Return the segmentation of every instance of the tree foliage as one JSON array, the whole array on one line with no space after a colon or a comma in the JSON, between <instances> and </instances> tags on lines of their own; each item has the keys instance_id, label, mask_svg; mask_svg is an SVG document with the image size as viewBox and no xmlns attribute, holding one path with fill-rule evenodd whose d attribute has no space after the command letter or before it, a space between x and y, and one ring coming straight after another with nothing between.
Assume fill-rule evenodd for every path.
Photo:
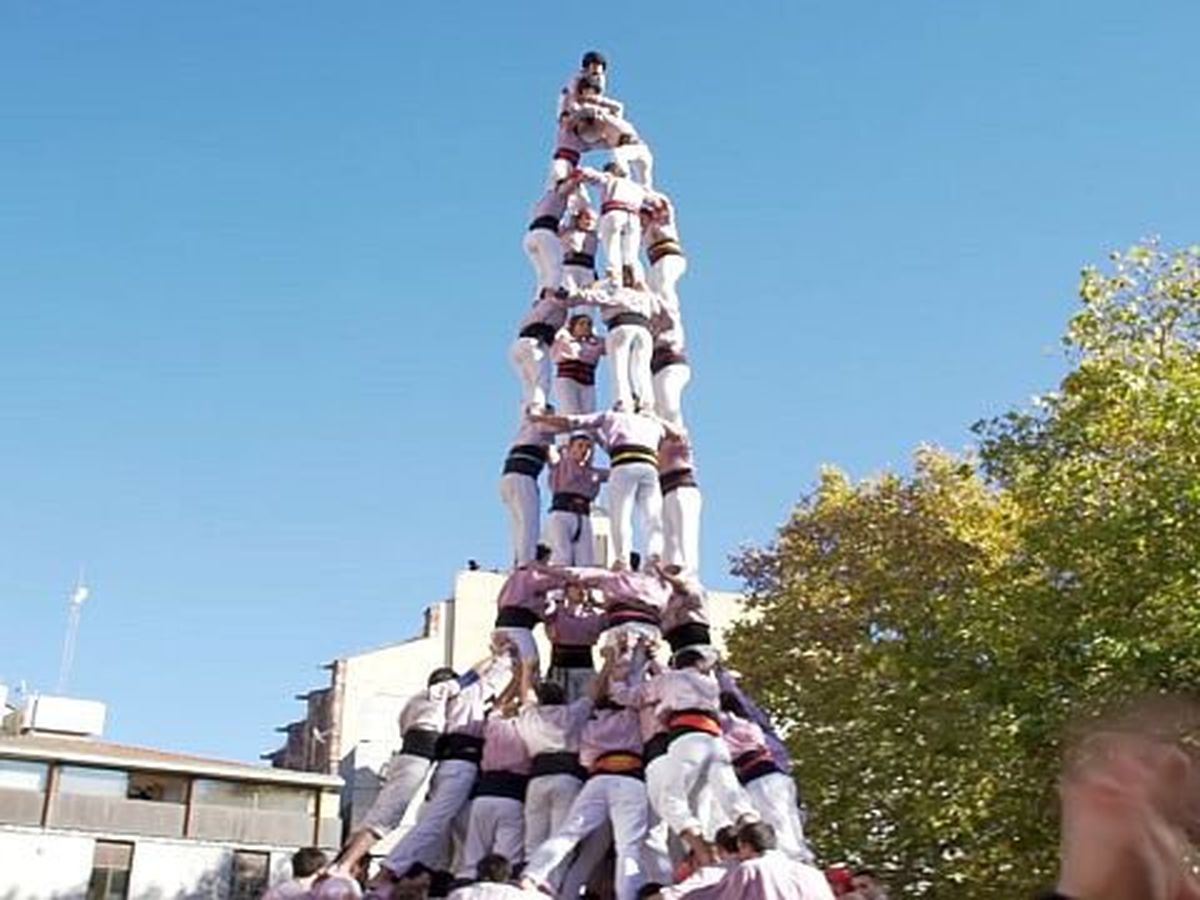
<instances>
[{"instance_id":1,"label":"tree foliage","mask_svg":"<svg viewBox=\"0 0 1200 900\"><path fill-rule=\"evenodd\" d=\"M731 636L732 661L786 729L810 815L810 832L822 856L865 862L884 871L906 896L955 897L1013 896L1051 881L1056 855L1055 781L1064 726L1121 696L1151 690L1191 689L1200 674L1200 279L1200 247L1168 254L1148 242L1114 256L1110 268L1083 270L1080 307L1063 337L1071 368L1057 390L1025 409L976 425L978 452L962 456L927 447L916 451L911 475L889 474L854 484L837 469L826 469L769 546L745 550L735 561L753 616Z\"/></svg>"}]
</instances>

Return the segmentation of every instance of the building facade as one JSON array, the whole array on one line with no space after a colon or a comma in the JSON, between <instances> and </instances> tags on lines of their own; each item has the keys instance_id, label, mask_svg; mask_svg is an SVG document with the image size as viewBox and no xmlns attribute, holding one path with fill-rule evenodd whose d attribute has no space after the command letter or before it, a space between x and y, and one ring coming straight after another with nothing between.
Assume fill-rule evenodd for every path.
<instances>
[{"instance_id":1,"label":"building facade","mask_svg":"<svg viewBox=\"0 0 1200 900\"><path fill-rule=\"evenodd\" d=\"M107 742L91 736L29 732L0 735L0 899L15 900L256 900L268 884L290 874L290 855L301 846L337 847L343 829L339 816L341 779L325 774L292 771L214 760Z\"/></svg>"},{"instance_id":2,"label":"building facade","mask_svg":"<svg viewBox=\"0 0 1200 900\"><path fill-rule=\"evenodd\" d=\"M411 696L425 687L427 676L436 667L449 666L460 672L487 656L496 610L496 598L507 574L493 571L466 570L456 573L451 596L426 608L422 629L410 639L337 658L325 666L330 672L330 684L297 697L305 702L305 717L277 729L286 735L285 745L264 757L278 767L340 775L344 781L341 812L346 828L356 828L381 786L383 769L400 742L397 722L400 711ZM723 649L723 636L741 611L742 598L739 594L710 591L707 596L714 644ZM548 659L549 647L540 628L535 633L543 660ZM377 853L386 849L386 842L375 849ZM410 808L406 823L416 810Z\"/></svg>"}]
</instances>

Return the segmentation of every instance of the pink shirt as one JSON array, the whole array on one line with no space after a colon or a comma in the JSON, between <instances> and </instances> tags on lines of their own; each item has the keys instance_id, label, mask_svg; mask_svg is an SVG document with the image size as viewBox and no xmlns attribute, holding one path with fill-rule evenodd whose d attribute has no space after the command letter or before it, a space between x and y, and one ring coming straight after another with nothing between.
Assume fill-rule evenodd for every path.
<instances>
[{"instance_id":1,"label":"pink shirt","mask_svg":"<svg viewBox=\"0 0 1200 900\"><path fill-rule=\"evenodd\" d=\"M598 236L596 230L584 230L579 228L571 227L560 233L560 238L565 254L586 254L595 257L598 247Z\"/></svg>"},{"instance_id":2,"label":"pink shirt","mask_svg":"<svg viewBox=\"0 0 1200 900\"><path fill-rule=\"evenodd\" d=\"M717 894L717 887L723 878L737 865L737 861L726 861L698 868L684 880L673 885L665 886L660 893L664 900L713 900Z\"/></svg>"},{"instance_id":3,"label":"pink shirt","mask_svg":"<svg viewBox=\"0 0 1200 900\"><path fill-rule=\"evenodd\" d=\"M563 307L586 305L598 307L603 318L611 318L621 313L632 313L644 316L649 319L656 314L661 304L653 292L625 287L602 286L579 289L569 295L566 300L558 301Z\"/></svg>"},{"instance_id":4,"label":"pink shirt","mask_svg":"<svg viewBox=\"0 0 1200 900\"><path fill-rule=\"evenodd\" d=\"M732 759L736 759L744 753L759 751L769 751L761 728L752 722L738 716L724 712L721 716L722 735Z\"/></svg>"},{"instance_id":5,"label":"pink shirt","mask_svg":"<svg viewBox=\"0 0 1200 900\"><path fill-rule=\"evenodd\" d=\"M658 446L659 473L663 474L679 470L694 470L695 466L690 441L685 440L665 440Z\"/></svg>"},{"instance_id":6,"label":"pink shirt","mask_svg":"<svg viewBox=\"0 0 1200 900\"><path fill-rule=\"evenodd\" d=\"M588 464L580 464L564 452L556 463L551 464L549 475L549 483L552 493L570 493L582 496L592 500L598 496L605 475L604 471Z\"/></svg>"},{"instance_id":7,"label":"pink shirt","mask_svg":"<svg viewBox=\"0 0 1200 900\"><path fill-rule=\"evenodd\" d=\"M606 610L618 604L639 606L659 614L665 609L672 590L671 586L655 575L630 570L574 569L574 573L588 586L597 588L604 594Z\"/></svg>"},{"instance_id":8,"label":"pink shirt","mask_svg":"<svg viewBox=\"0 0 1200 900\"><path fill-rule=\"evenodd\" d=\"M523 445L531 445L548 446L552 444L556 435L554 431L549 431L528 419L523 419L512 441L512 446Z\"/></svg>"},{"instance_id":9,"label":"pink shirt","mask_svg":"<svg viewBox=\"0 0 1200 900\"><path fill-rule=\"evenodd\" d=\"M544 624L548 638L554 644L589 646L595 644L605 627L605 620L603 611L588 607L559 605L547 618Z\"/></svg>"},{"instance_id":10,"label":"pink shirt","mask_svg":"<svg viewBox=\"0 0 1200 900\"><path fill-rule=\"evenodd\" d=\"M557 222L563 215L567 207L570 191L564 191L561 185L545 192L533 205L531 211L531 218L536 219L547 216L554 218Z\"/></svg>"},{"instance_id":11,"label":"pink shirt","mask_svg":"<svg viewBox=\"0 0 1200 900\"><path fill-rule=\"evenodd\" d=\"M456 682L461 688L450 698L446 708L446 732L459 733L482 737L487 699L504 688L511 675L511 660L506 656L491 659L477 679L468 679L467 685L462 685L462 677Z\"/></svg>"},{"instance_id":12,"label":"pink shirt","mask_svg":"<svg viewBox=\"0 0 1200 900\"><path fill-rule=\"evenodd\" d=\"M692 668L674 670L665 670L653 679L654 691L658 699L658 715L660 719L665 718L671 712L696 709L718 713L720 706L720 689L716 677L711 673L704 673Z\"/></svg>"},{"instance_id":13,"label":"pink shirt","mask_svg":"<svg viewBox=\"0 0 1200 900\"><path fill-rule=\"evenodd\" d=\"M520 608L529 610L541 617L546 612L548 591L562 588L566 583L566 576L564 572L554 569L539 569L531 567L519 567L514 569L504 583L497 597L497 608Z\"/></svg>"},{"instance_id":14,"label":"pink shirt","mask_svg":"<svg viewBox=\"0 0 1200 900\"><path fill-rule=\"evenodd\" d=\"M552 359L557 363L567 361L580 361L594 366L606 351L604 342L594 336L584 340L573 337L564 327L558 331L551 352Z\"/></svg>"},{"instance_id":15,"label":"pink shirt","mask_svg":"<svg viewBox=\"0 0 1200 900\"><path fill-rule=\"evenodd\" d=\"M642 668L636 666L629 679L614 681L610 684L609 693L614 703L637 709L640 732L644 743L666 729L658 713L658 686L654 678L644 680Z\"/></svg>"},{"instance_id":16,"label":"pink shirt","mask_svg":"<svg viewBox=\"0 0 1200 900\"><path fill-rule=\"evenodd\" d=\"M657 199L666 201L667 211L666 221L661 221L655 217L643 227L643 243L646 247L663 240L671 240L676 242L680 240L673 204L664 195L659 194Z\"/></svg>"},{"instance_id":17,"label":"pink shirt","mask_svg":"<svg viewBox=\"0 0 1200 900\"><path fill-rule=\"evenodd\" d=\"M568 752L578 752L581 731L594 706L590 698L582 698L570 704L558 705L534 705L523 707L517 719L517 726L530 758L545 753Z\"/></svg>"},{"instance_id":18,"label":"pink shirt","mask_svg":"<svg viewBox=\"0 0 1200 900\"><path fill-rule=\"evenodd\" d=\"M601 755L613 752L627 752L641 754L642 744L638 715L635 710L627 709L618 710L600 709L584 724L580 738L580 762L586 768L590 768Z\"/></svg>"},{"instance_id":19,"label":"pink shirt","mask_svg":"<svg viewBox=\"0 0 1200 900\"><path fill-rule=\"evenodd\" d=\"M407 701L399 716L399 723L401 735L414 728L441 732L445 726L447 700L459 690L456 680L448 680L418 692Z\"/></svg>"},{"instance_id":20,"label":"pink shirt","mask_svg":"<svg viewBox=\"0 0 1200 900\"><path fill-rule=\"evenodd\" d=\"M530 768L530 757L520 733L516 718L505 718L493 715L488 717L483 727L484 744L480 765L481 771L502 771L528 775Z\"/></svg>"},{"instance_id":21,"label":"pink shirt","mask_svg":"<svg viewBox=\"0 0 1200 900\"><path fill-rule=\"evenodd\" d=\"M603 445L610 449L622 445L636 445L656 450L665 434L664 426L655 418L629 411L603 411L591 414L565 416L572 429L585 429L595 432Z\"/></svg>"},{"instance_id":22,"label":"pink shirt","mask_svg":"<svg viewBox=\"0 0 1200 900\"><path fill-rule=\"evenodd\" d=\"M593 176L587 179L601 184L602 204L613 203L618 203L632 207L635 211L640 209L646 204L649 197L647 189L630 178L616 176L610 173L600 173L598 177Z\"/></svg>"},{"instance_id":23,"label":"pink shirt","mask_svg":"<svg viewBox=\"0 0 1200 900\"><path fill-rule=\"evenodd\" d=\"M566 320L567 310L556 298L550 297L548 298L539 298L521 319L518 326L519 331L530 325L545 324L553 327L556 331L562 327Z\"/></svg>"},{"instance_id":24,"label":"pink shirt","mask_svg":"<svg viewBox=\"0 0 1200 900\"><path fill-rule=\"evenodd\" d=\"M715 900L833 900L834 894L824 875L814 867L793 861L778 851L769 851L758 857L740 862L720 882Z\"/></svg>"},{"instance_id":25,"label":"pink shirt","mask_svg":"<svg viewBox=\"0 0 1200 900\"><path fill-rule=\"evenodd\" d=\"M666 303L659 302L654 305L654 311L651 320L651 330L654 336L654 345L656 349L665 348L680 353L685 352L686 344L681 316L678 311Z\"/></svg>"}]
</instances>

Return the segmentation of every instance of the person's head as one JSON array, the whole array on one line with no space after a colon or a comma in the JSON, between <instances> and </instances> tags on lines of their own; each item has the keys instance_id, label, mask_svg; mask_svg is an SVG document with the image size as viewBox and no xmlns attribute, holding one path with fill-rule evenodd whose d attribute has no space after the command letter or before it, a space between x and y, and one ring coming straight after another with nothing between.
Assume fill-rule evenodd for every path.
<instances>
[{"instance_id":1,"label":"person's head","mask_svg":"<svg viewBox=\"0 0 1200 900\"><path fill-rule=\"evenodd\" d=\"M593 322L589 314L576 314L571 317L568 324L569 333L575 338L580 339L591 337L594 331Z\"/></svg>"},{"instance_id":2,"label":"person's head","mask_svg":"<svg viewBox=\"0 0 1200 900\"><path fill-rule=\"evenodd\" d=\"M663 885L657 882L645 882L638 890L635 896L637 900L651 900L661 896Z\"/></svg>"},{"instance_id":3,"label":"person's head","mask_svg":"<svg viewBox=\"0 0 1200 900\"><path fill-rule=\"evenodd\" d=\"M444 666L434 669L429 675L427 681L427 686L432 687L438 684L457 678L457 674L453 668Z\"/></svg>"},{"instance_id":4,"label":"person's head","mask_svg":"<svg viewBox=\"0 0 1200 900\"><path fill-rule=\"evenodd\" d=\"M478 863L476 869L478 881L483 882L503 883L508 881L512 874L512 867L510 862L505 856L493 853L484 856Z\"/></svg>"},{"instance_id":5,"label":"person's head","mask_svg":"<svg viewBox=\"0 0 1200 900\"><path fill-rule=\"evenodd\" d=\"M736 694L724 690L720 695L720 707L723 712L727 712L742 718L747 718L746 711L742 703Z\"/></svg>"},{"instance_id":6,"label":"person's head","mask_svg":"<svg viewBox=\"0 0 1200 900\"><path fill-rule=\"evenodd\" d=\"M595 98L601 94L601 88L599 79L593 76L587 76L579 81L576 89L579 96L586 99Z\"/></svg>"},{"instance_id":7,"label":"person's head","mask_svg":"<svg viewBox=\"0 0 1200 900\"><path fill-rule=\"evenodd\" d=\"M583 231L591 231L595 229L597 225L597 217L594 209L590 206L583 206L575 215L574 220L574 224L577 229Z\"/></svg>"},{"instance_id":8,"label":"person's head","mask_svg":"<svg viewBox=\"0 0 1200 900\"><path fill-rule=\"evenodd\" d=\"M617 177L627 177L628 171L623 164L615 160L607 162L603 168L604 172L611 174Z\"/></svg>"},{"instance_id":9,"label":"person's head","mask_svg":"<svg viewBox=\"0 0 1200 900\"><path fill-rule=\"evenodd\" d=\"M551 557L552 551L549 545L539 543L536 548L535 557L536 561L540 563L548 563Z\"/></svg>"},{"instance_id":10,"label":"person's head","mask_svg":"<svg viewBox=\"0 0 1200 900\"><path fill-rule=\"evenodd\" d=\"M629 558L629 568L633 571L639 571L642 559L640 554L636 551L631 551Z\"/></svg>"},{"instance_id":11,"label":"person's head","mask_svg":"<svg viewBox=\"0 0 1200 900\"><path fill-rule=\"evenodd\" d=\"M543 706L552 705L562 705L566 703L566 698L564 688L559 684L554 682L542 681L537 684L535 688L535 692L538 704Z\"/></svg>"},{"instance_id":12,"label":"person's head","mask_svg":"<svg viewBox=\"0 0 1200 900\"><path fill-rule=\"evenodd\" d=\"M868 900L886 900L886 893L883 885L879 880L875 872L867 867L854 872L851 881L852 888Z\"/></svg>"},{"instance_id":13,"label":"person's head","mask_svg":"<svg viewBox=\"0 0 1200 900\"><path fill-rule=\"evenodd\" d=\"M705 658L703 654L696 650L690 649L684 649L674 654L670 661L671 668L679 670L688 669L700 669L704 667L705 662Z\"/></svg>"},{"instance_id":14,"label":"person's head","mask_svg":"<svg viewBox=\"0 0 1200 900\"><path fill-rule=\"evenodd\" d=\"M714 836L715 849L719 860L724 861L738 858L738 832L736 827L732 825L726 825L717 830Z\"/></svg>"},{"instance_id":15,"label":"person's head","mask_svg":"<svg viewBox=\"0 0 1200 900\"><path fill-rule=\"evenodd\" d=\"M586 435L581 434L572 436L569 441L567 447L567 452L570 458L577 463L584 464L588 462L591 456L593 447L591 438Z\"/></svg>"},{"instance_id":16,"label":"person's head","mask_svg":"<svg viewBox=\"0 0 1200 900\"><path fill-rule=\"evenodd\" d=\"M578 604L584 602L587 598L587 591L583 586L576 583L572 583L567 585L564 591L563 599L568 603L573 604Z\"/></svg>"},{"instance_id":17,"label":"person's head","mask_svg":"<svg viewBox=\"0 0 1200 900\"><path fill-rule=\"evenodd\" d=\"M326 866L328 860L324 851L315 847L306 847L298 850L291 858L293 877L300 878L311 876Z\"/></svg>"},{"instance_id":18,"label":"person's head","mask_svg":"<svg viewBox=\"0 0 1200 900\"><path fill-rule=\"evenodd\" d=\"M601 52L594 50L589 50L583 56L581 62L581 70L588 75L600 75L606 72L607 68L607 60Z\"/></svg>"},{"instance_id":19,"label":"person's head","mask_svg":"<svg viewBox=\"0 0 1200 900\"><path fill-rule=\"evenodd\" d=\"M770 850L775 849L777 843L774 829L769 823L759 821L744 824L739 827L737 833L738 857L743 860L757 857Z\"/></svg>"}]
</instances>

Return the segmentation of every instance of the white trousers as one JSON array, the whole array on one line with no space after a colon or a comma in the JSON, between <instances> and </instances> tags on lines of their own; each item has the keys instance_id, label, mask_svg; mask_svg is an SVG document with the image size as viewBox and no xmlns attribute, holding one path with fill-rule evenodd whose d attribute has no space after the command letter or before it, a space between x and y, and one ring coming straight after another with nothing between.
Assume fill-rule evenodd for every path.
<instances>
[{"instance_id":1,"label":"white trousers","mask_svg":"<svg viewBox=\"0 0 1200 900\"><path fill-rule=\"evenodd\" d=\"M656 803L661 802L669 777L670 767L668 758L664 755L655 758L646 766L645 773L646 787L649 804L649 811L647 837L643 846L643 864L649 880L669 885L674 879L673 865L669 847L669 828Z\"/></svg>"},{"instance_id":2,"label":"white trousers","mask_svg":"<svg viewBox=\"0 0 1200 900\"><path fill-rule=\"evenodd\" d=\"M680 309L677 288L677 284L687 270L686 256L676 254L667 254L651 265L647 274L647 285L656 293L660 294L673 311L678 313ZM681 319L677 327L681 344L684 343Z\"/></svg>"},{"instance_id":3,"label":"white trousers","mask_svg":"<svg viewBox=\"0 0 1200 900\"><path fill-rule=\"evenodd\" d=\"M551 510L548 515L546 525L546 538L551 550L550 563L557 565L592 566L594 559L594 535L590 516L558 510Z\"/></svg>"},{"instance_id":4,"label":"white trousers","mask_svg":"<svg viewBox=\"0 0 1200 900\"><path fill-rule=\"evenodd\" d=\"M530 857L524 874L535 881L544 883L548 876L583 839L607 821L612 825L616 854L616 869L614 879L617 900L635 900L638 889L643 882L640 846L646 834L647 822L647 806L645 786L639 779L621 775L600 775L589 778L574 800L565 821L555 834L536 849Z\"/></svg>"},{"instance_id":5,"label":"white trousers","mask_svg":"<svg viewBox=\"0 0 1200 900\"><path fill-rule=\"evenodd\" d=\"M552 370L549 352L544 344L535 338L527 337L517 337L510 346L509 357L521 383L522 399L522 406L527 407L533 404L544 407L548 400Z\"/></svg>"},{"instance_id":6,"label":"white trousers","mask_svg":"<svg viewBox=\"0 0 1200 900\"><path fill-rule=\"evenodd\" d=\"M803 862L811 862L813 855L804 837L802 820L797 802L795 783L791 777L781 772L776 772L753 779L745 788L761 818L773 827L777 838L778 849L793 859Z\"/></svg>"},{"instance_id":7,"label":"white trousers","mask_svg":"<svg viewBox=\"0 0 1200 900\"><path fill-rule=\"evenodd\" d=\"M524 812L525 818L524 848L526 854L531 855L533 851L557 832L566 820L572 804L582 787L582 782L573 775L565 774L535 776L529 781Z\"/></svg>"},{"instance_id":8,"label":"white trousers","mask_svg":"<svg viewBox=\"0 0 1200 900\"><path fill-rule=\"evenodd\" d=\"M395 753L388 763L385 782L371 807L364 816L360 827L368 829L378 837L383 837L398 826L434 762L426 758L409 754Z\"/></svg>"},{"instance_id":9,"label":"white trousers","mask_svg":"<svg viewBox=\"0 0 1200 900\"><path fill-rule=\"evenodd\" d=\"M530 562L535 558L540 529L540 494L537 480L531 476L510 472L502 474L500 481L500 495L510 515L511 534L514 560L518 564Z\"/></svg>"},{"instance_id":10,"label":"white trousers","mask_svg":"<svg viewBox=\"0 0 1200 900\"><path fill-rule=\"evenodd\" d=\"M633 518L636 509L644 544L644 558L661 557L663 550L663 507L657 469L649 463L636 462L613 466L609 477L608 490L612 544L614 559L622 559L629 563L629 555L633 548Z\"/></svg>"},{"instance_id":11,"label":"white trousers","mask_svg":"<svg viewBox=\"0 0 1200 900\"><path fill-rule=\"evenodd\" d=\"M702 497L699 487L683 486L674 489L663 496L663 512L664 558L667 563L680 565L686 572L699 572L700 554L699 550Z\"/></svg>"},{"instance_id":12,"label":"white trousers","mask_svg":"<svg viewBox=\"0 0 1200 900\"><path fill-rule=\"evenodd\" d=\"M567 415L588 414L595 412L596 400L596 392L595 385L584 385L570 378L554 377L554 391L559 414Z\"/></svg>"},{"instance_id":13,"label":"white trousers","mask_svg":"<svg viewBox=\"0 0 1200 900\"><path fill-rule=\"evenodd\" d=\"M531 779L527 788L525 811L525 853L527 857L539 846L557 832L567 817L572 803L582 786L580 779L570 774L541 775ZM557 888L562 880L567 863L563 862L547 877L551 887Z\"/></svg>"},{"instance_id":14,"label":"white trousers","mask_svg":"<svg viewBox=\"0 0 1200 900\"><path fill-rule=\"evenodd\" d=\"M467 804L479 769L475 763L462 760L448 759L438 763L433 775L428 796L418 812L416 824L391 851L385 861L386 867L393 872L401 875L414 863L419 861L431 865L431 860L444 858L446 842L454 819Z\"/></svg>"},{"instance_id":15,"label":"white trousers","mask_svg":"<svg viewBox=\"0 0 1200 900\"><path fill-rule=\"evenodd\" d=\"M634 180L638 181L648 188L652 188L653 162L653 156L648 145L644 143L622 144L612 149L613 160L621 162Z\"/></svg>"},{"instance_id":16,"label":"white trousers","mask_svg":"<svg viewBox=\"0 0 1200 900\"><path fill-rule=\"evenodd\" d=\"M615 275L619 282L622 276L623 267L628 266L632 269L635 284L644 282L644 272L639 256L641 237L641 224L638 216L625 210L614 210L601 215L598 226L598 237L604 253L606 272Z\"/></svg>"},{"instance_id":17,"label":"white trousers","mask_svg":"<svg viewBox=\"0 0 1200 900\"><path fill-rule=\"evenodd\" d=\"M612 396L614 401L619 401L627 412L633 409L635 397L648 407L653 407L655 400L655 392L650 370L650 364L653 351L653 337L648 329L638 325L620 325L608 330L606 337L606 346L612 383Z\"/></svg>"},{"instance_id":18,"label":"white trousers","mask_svg":"<svg viewBox=\"0 0 1200 900\"><path fill-rule=\"evenodd\" d=\"M691 797L704 780L726 822L733 824L742 814L757 818L757 813L748 795L738 782L726 745L719 737L700 732L690 732L671 740L666 756L668 771L665 777L657 784L651 802L674 832L690 831L700 834L704 833L704 823L690 801Z\"/></svg>"},{"instance_id":19,"label":"white trousers","mask_svg":"<svg viewBox=\"0 0 1200 900\"><path fill-rule=\"evenodd\" d=\"M691 377L690 365L685 364L672 364L661 369L652 375L652 386L656 414L681 431L684 427L682 407L682 394Z\"/></svg>"},{"instance_id":20,"label":"white trousers","mask_svg":"<svg viewBox=\"0 0 1200 900\"><path fill-rule=\"evenodd\" d=\"M557 290L562 281L562 251L561 242L557 234L547 229L539 228L525 233L522 246L533 267L537 281L537 288L539 292L543 289Z\"/></svg>"},{"instance_id":21,"label":"white trousers","mask_svg":"<svg viewBox=\"0 0 1200 900\"><path fill-rule=\"evenodd\" d=\"M464 849L458 873L462 877L475 878L477 865L482 858L492 852L502 855L514 864L521 862L525 855L524 829L525 825L525 813L521 801L506 797L480 796L471 801L469 821Z\"/></svg>"},{"instance_id":22,"label":"white trousers","mask_svg":"<svg viewBox=\"0 0 1200 900\"><path fill-rule=\"evenodd\" d=\"M562 285L569 291L575 291L589 287L595 282L596 278L594 270L582 266L572 265L562 265Z\"/></svg>"}]
</instances>

